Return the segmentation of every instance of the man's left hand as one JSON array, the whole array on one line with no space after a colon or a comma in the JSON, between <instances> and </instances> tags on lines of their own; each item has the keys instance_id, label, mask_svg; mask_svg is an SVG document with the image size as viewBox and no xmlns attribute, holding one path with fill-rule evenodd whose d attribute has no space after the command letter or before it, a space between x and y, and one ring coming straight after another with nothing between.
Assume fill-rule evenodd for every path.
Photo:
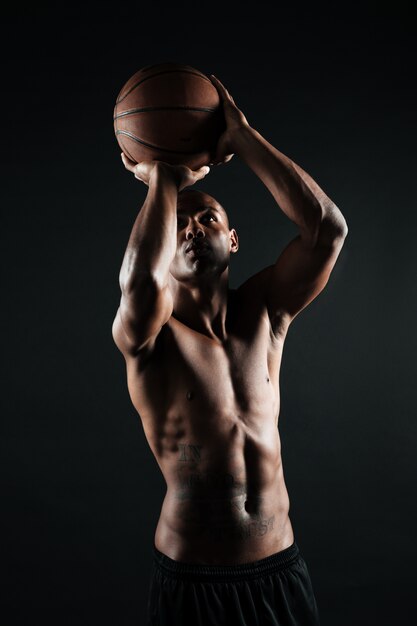
<instances>
[{"instance_id":1,"label":"man's left hand","mask_svg":"<svg viewBox=\"0 0 417 626\"><path fill-rule=\"evenodd\" d=\"M218 165L230 161L234 154L234 139L236 135L241 132L243 128L249 127L249 124L245 116L236 105L233 98L223 84L211 73L210 79L216 88L223 104L223 108L226 125L226 129L219 138L214 156L210 165Z\"/></svg>"}]
</instances>

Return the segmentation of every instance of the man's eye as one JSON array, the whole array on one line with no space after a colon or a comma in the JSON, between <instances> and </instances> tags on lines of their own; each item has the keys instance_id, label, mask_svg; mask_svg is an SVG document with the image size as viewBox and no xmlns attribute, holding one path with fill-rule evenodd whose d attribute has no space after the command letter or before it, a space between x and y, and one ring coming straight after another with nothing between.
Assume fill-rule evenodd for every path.
<instances>
[{"instance_id":1,"label":"man's eye","mask_svg":"<svg viewBox=\"0 0 417 626\"><path fill-rule=\"evenodd\" d=\"M210 214L206 214L200 219L204 220L208 218L209 219L213 219L211 220L217 221L215 217L214 216ZM183 227L185 222L184 221L183 219L177 219L177 227L179 228Z\"/></svg>"}]
</instances>

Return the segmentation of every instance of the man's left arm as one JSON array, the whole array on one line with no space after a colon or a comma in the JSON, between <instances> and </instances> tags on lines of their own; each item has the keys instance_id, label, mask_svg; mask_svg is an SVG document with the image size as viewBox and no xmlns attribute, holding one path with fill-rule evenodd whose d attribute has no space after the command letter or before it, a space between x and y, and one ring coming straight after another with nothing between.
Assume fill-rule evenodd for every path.
<instances>
[{"instance_id":1,"label":"man's left arm","mask_svg":"<svg viewBox=\"0 0 417 626\"><path fill-rule=\"evenodd\" d=\"M320 293L327 283L348 232L346 220L341 212L335 204L303 169L270 144L252 127L242 129L234 138L234 151L259 177L271 193L281 209L299 228L300 233L287 246L269 269L268 279L265 283L267 304L271 322L278 321L282 315L286 315L290 321Z\"/></svg>"},{"instance_id":2,"label":"man's left arm","mask_svg":"<svg viewBox=\"0 0 417 626\"><path fill-rule=\"evenodd\" d=\"M321 292L327 283L348 232L346 220L340 210L312 178L297 164L274 147L254 129L250 126L225 87L215 77L214 82L222 98L227 125L227 130L219 146L217 157L222 157L224 152L236 154L250 167L266 186L282 210L299 228L300 233L287 246L278 257L275 263L256 275L266 301L269 315L274 331L281 329L283 315L288 323Z\"/></svg>"}]
</instances>

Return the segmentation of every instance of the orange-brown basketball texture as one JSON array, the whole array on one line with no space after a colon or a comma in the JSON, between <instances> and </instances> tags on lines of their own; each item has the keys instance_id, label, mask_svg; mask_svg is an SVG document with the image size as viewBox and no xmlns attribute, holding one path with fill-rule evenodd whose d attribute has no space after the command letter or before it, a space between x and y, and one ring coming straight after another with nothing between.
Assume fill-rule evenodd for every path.
<instances>
[{"instance_id":1,"label":"orange-brown basketball texture","mask_svg":"<svg viewBox=\"0 0 417 626\"><path fill-rule=\"evenodd\" d=\"M204 73L188 65L167 62L143 68L134 74L125 84L118 95L114 111L114 128L117 140L122 151L134 162L145 160L159 160L174 164L185 164L193 170L208 164L212 159L219 137L225 128L225 123L222 104L216 88Z\"/></svg>"}]
</instances>

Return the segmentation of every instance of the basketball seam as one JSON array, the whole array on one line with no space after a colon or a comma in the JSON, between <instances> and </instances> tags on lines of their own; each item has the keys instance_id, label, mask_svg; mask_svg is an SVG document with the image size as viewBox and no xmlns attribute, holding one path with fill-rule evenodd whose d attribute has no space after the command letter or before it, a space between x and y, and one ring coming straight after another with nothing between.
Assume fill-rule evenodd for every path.
<instances>
[{"instance_id":1,"label":"basketball seam","mask_svg":"<svg viewBox=\"0 0 417 626\"><path fill-rule=\"evenodd\" d=\"M125 142L120 140L119 141L121 146L124 153L128 156L131 161L136 162L136 159L134 158L133 157L126 148L125 146Z\"/></svg>"},{"instance_id":2,"label":"basketball seam","mask_svg":"<svg viewBox=\"0 0 417 626\"><path fill-rule=\"evenodd\" d=\"M207 107L197 107L187 106L169 106L163 107L153 106L130 109L122 112L115 115L113 119L115 120L119 118L137 113L142 113L159 111L176 110L180 110L202 112L215 113L216 109L211 108Z\"/></svg>"},{"instance_id":3,"label":"basketball seam","mask_svg":"<svg viewBox=\"0 0 417 626\"><path fill-rule=\"evenodd\" d=\"M118 129L116 131L116 135L121 135L119 134L125 135L130 138L136 142L146 146L150 148L156 149L163 152L175 154L196 154L202 151L200 150L194 151L172 150L160 147L154 144L152 144L140 139L128 131Z\"/></svg>"},{"instance_id":4,"label":"basketball seam","mask_svg":"<svg viewBox=\"0 0 417 626\"><path fill-rule=\"evenodd\" d=\"M209 78L204 75L204 74L189 70L183 69L174 69L172 70L165 70L157 73L150 76L147 76L141 79L141 80L128 90L128 91L122 98L118 98L116 104L119 104L123 100L135 89L146 80L149 80L157 76L168 73L173 73L178 72L176 73L184 72L193 74L202 78L212 84Z\"/></svg>"}]
</instances>

